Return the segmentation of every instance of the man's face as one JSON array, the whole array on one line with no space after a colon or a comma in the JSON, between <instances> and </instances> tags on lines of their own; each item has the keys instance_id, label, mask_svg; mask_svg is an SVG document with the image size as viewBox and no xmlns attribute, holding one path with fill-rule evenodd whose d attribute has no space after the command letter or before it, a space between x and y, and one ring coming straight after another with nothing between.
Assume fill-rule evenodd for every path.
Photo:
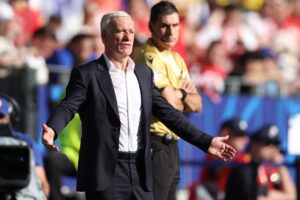
<instances>
[{"instance_id":1,"label":"man's face","mask_svg":"<svg viewBox=\"0 0 300 200\"><path fill-rule=\"evenodd\" d=\"M134 24L133 20L128 16L124 17L115 17L111 19L108 29L102 33L102 39L105 46L105 51L109 57L110 56L121 58L126 57L130 55L132 51L135 31Z\"/></svg>"},{"instance_id":2,"label":"man's face","mask_svg":"<svg viewBox=\"0 0 300 200\"><path fill-rule=\"evenodd\" d=\"M230 136L228 141L226 142L230 145L238 151L236 152L242 151L244 150L249 140L247 136L238 136L234 135L236 136Z\"/></svg>"},{"instance_id":3,"label":"man's face","mask_svg":"<svg viewBox=\"0 0 300 200\"><path fill-rule=\"evenodd\" d=\"M152 38L154 42L158 47L161 50L170 49L175 46L178 40L179 32L179 16L175 11L174 13L166 15L161 15L158 21L153 24L151 24L151 28Z\"/></svg>"},{"instance_id":4,"label":"man's face","mask_svg":"<svg viewBox=\"0 0 300 200\"><path fill-rule=\"evenodd\" d=\"M254 142L252 144L252 154L255 159L259 161L268 162L272 162L274 161L274 157L279 153L279 147L273 144L268 144L270 145Z\"/></svg>"},{"instance_id":5,"label":"man's face","mask_svg":"<svg viewBox=\"0 0 300 200\"><path fill-rule=\"evenodd\" d=\"M10 117L7 115L0 114L0 125L7 124L10 122Z\"/></svg>"}]
</instances>

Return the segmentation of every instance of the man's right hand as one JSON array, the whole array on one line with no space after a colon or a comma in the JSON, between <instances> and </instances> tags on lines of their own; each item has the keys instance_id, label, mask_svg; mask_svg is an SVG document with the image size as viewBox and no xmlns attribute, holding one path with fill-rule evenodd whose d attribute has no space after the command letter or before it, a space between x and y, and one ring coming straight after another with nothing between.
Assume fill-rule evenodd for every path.
<instances>
[{"instance_id":1,"label":"man's right hand","mask_svg":"<svg viewBox=\"0 0 300 200\"><path fill-rule=\"evenodd\" d=\"M175 90L175 89L169 86L168 86L164 88L161 94L172 106L180 111L182 111L184 110L184 106L181 100L180 101L180 96L181 94L179 90Z\"/></svg>"},{"instance_id":2,"label":"man's right hand","mask_svg":"<svg viewBox=\"0 0 300 200\"><path fill-rule=\"evenodd\" d=\"M52 151L59 151L59 149L54 143L54 141L55 133L53 129L45 124L43 124L42 142L45 146L48 149Z\"/></svg>"}]
</instances>

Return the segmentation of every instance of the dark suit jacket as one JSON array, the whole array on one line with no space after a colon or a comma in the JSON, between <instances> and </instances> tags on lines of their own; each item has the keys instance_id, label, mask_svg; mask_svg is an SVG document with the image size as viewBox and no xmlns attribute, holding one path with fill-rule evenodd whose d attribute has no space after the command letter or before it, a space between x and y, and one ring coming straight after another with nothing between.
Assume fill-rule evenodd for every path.
<instances>
[{"instance_id":1,"label":"dark suit jacket","mask_svg":"<svg viewBox=\"0 0 300 200\"><path fill-rule=\"evenodd\" d=\"M98 191L105 190L110 187L117 159L120 130L121 125L118 112L117 102L109 72L103 55L99 59L77 67L73 68L69 82L66 91L66 96L50 117L47 123L58 135L62 130L73 117L76 112L78 112L82 122L82 132L81 145L79 159L77 187L78 191ZM145 182L143 184L147 190L152 190L152 178L150 137L150 123L152 114L168 126L173 131L184 139L205 151L207 151L212 139L212 137L200 131L187 120L182 113L172 107L160 94L158 90L154 88L153 81L153 75L151 69L147 66L136 64L134 71L137 77L140 86L142 105L141 120L139 129L142 136L142 145L144 148L144 172Z\"/></svg>"}]
</instances>

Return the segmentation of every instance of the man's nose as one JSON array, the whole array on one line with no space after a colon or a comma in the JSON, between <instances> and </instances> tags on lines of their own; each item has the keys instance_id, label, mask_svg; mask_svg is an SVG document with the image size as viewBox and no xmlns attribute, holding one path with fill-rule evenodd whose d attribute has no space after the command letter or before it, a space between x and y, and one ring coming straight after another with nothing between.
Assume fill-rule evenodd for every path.
<instances>
[{"instance_id":1,"label":"man's nose","mask_svg":"<svg viewBox=\"0 0 300 200\"><path fill-rule=\"evenodd\" d=\"M170 36L174 34L175 28L172 26L168 26L167 31L166 32L168 36Z\"/></svg>"},{"instance_id":2,"label":"man's nose","mask_svg":"<svg viewBox=\"0 0 300 200\"><path fill-rule=\"evenodd\" d=\"M127 40L126 41L130 40L130 35L132 34L128 32L124 32L123 40Z\"/></svg>"}]
</instances>

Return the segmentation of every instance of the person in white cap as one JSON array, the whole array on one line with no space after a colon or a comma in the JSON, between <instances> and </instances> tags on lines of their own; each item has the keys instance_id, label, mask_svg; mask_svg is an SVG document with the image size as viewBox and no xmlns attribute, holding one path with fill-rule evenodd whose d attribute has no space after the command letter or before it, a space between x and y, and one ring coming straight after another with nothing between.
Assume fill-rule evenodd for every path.
<instances>
[{"instance_id":1,"label":"person in white cap","mask_svg":"<svg viewBox=\"0 0 300 200\"><path fill-rule=\"evenodd\" d=\"M281 140L279 129L275 124L266 124L261 127L251 135L250 143L248 153L249 158L248 161L236 166L236 168L230 172L227 183L225 200L241 199L248 200L256 199L263 200L272 200L277 199L292 200L296 200L296 188L287 166L285 166L284 160L284 156L281 152L280 146Z\"/></svg>"},{"instance_id":2,"label":"person in white cap","mask_svg":"<svg viewBox=\"0 0 300 200\"><path fill-rule=\"evenodd\" d=\"M0 69L6 67L17 67L21 66L24 62L24 59L20 50L14 45L14 41L18 34L18 26L14 19L14 12L11 6L7 3L3 1L0 1ZM0 77L1 75L3 73L0 73Z\"/></svg>"}]
</instances>

